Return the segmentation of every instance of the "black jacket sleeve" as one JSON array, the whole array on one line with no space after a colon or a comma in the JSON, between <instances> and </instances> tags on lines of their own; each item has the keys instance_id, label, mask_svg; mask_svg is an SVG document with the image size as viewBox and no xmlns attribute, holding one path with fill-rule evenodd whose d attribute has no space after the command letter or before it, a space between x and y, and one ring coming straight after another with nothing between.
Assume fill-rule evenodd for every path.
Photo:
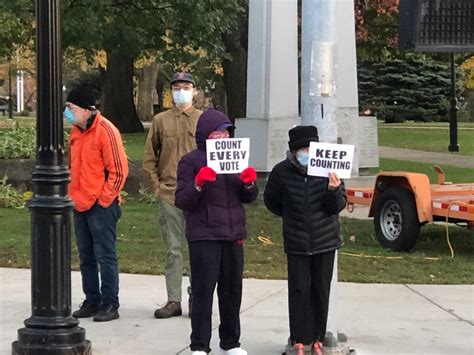
<instances>
[{"instance_id":1,"label":"black jacket sleeve","mask_svg":"<svg viewBox=\"0 0 474 355\"><path fill-rule=\"evenodd\" d=\"M265 188L264 195L264 201L265 205L269 211L279 216L283 216L282 191L281 189L282 185L278 172L274 168L270 174Z\"/></svg>"},{"instance_id":2,"label":"black jacket sleeve","mask_svg":"<svg viewBox=\"0 0 474 355\"><path fill-rule=\"evenodd\" d=\"M346 194L344 182L341 179L341 185L335 190L328 190L326 194L324 203L324 207L327 213L333 214L337 214L345 208L346 204Z\"/></svg>"}]
</instances>

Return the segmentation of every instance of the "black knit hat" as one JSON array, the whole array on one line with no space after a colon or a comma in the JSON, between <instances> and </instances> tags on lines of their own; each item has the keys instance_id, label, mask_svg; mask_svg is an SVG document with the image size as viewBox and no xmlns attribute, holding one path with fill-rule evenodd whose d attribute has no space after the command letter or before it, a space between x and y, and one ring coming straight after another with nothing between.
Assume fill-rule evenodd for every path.
<instances>
[{"instance_id":1,"label":"black knit hat","mask_svg":"<svg viewBox=\"0 0 474 355\"><path fill-rule=\"evenodd\" d=\"M289 130L289 147L291 151L295 151L301 148L309 147L310 142L313 141L318 142L319 140L317 128L314 126L297 126Z\"/></svg>"},{"instance_id":2,"label":"black knit hat","mask_svg":"<svg viewBox=\"0 0 474 355\"><path fill-rule=\"evenodd\" d=\"M66 103L67 102L74 104L82 108L91 110L95 110L96 99L95 100L92 88L85 86L77 86L70 91L67 97Z\"/></svg>"}]
</instances>

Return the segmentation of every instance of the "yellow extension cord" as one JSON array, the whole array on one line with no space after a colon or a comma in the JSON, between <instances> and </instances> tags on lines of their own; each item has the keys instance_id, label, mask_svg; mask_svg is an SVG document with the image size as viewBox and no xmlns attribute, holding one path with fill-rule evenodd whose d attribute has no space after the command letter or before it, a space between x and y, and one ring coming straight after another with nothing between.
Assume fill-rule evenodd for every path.
<instances>
[{"instance_id":1,"label":"yellow extension cord","mask_svg":"<svg viewBox=\"0 0 474 355\"><path fill-rule=\"evenodd\" d=\"M465 205L464 201L451 201L448 207L445 224L446 230L446 237L447 243L449 247L451 255L451 258L454 258L454 250L450 241L449 234L449 215L450 209L453 204ZM380 256L372 255L358 254L342 252L339 252L339 254L348 256L368 258L372 258L395 259L403 259L403 256L393 256L395 257L387 256ZM270 238L263 236L258 236L258 240L265 245L281 245L273 242ZM440 258L432 257L426 257L422 259L429 260L437 260Z\"/></svg>"},{"instance_id":2,"label":"yellow extension cord","mask_svg":"<svg viewBox=\"0 0 474 355\"><path fill-rule=\"evenodd\" d=\"M405 257L401 256L384 256L374 255L358 254L343 252L339 252L339 254L349 256L365 258L371 258L392 259L402 259ZM263 236L258 236L257 238L262 244L266 245L270 245L281 246L281 244L274 243L269 237ZM422 259L429 260L437 260L440 258L434 257L426 257Z\"/></svg>"},{"instance_id":3,"label":"yellow extension cord","mask_svg":"<svg viewBox=\"0 0 474 355\"><path fill-rule=\"evenodd\" d=\"M448 222L450 209L452 205L453 204L455 203L461 205L466 205L466 203L462 201L453 201L449 203L447 212L445 225L446 227L446 237L447 241L451 254L451 258L454 258L454 251L450 241L449 234L449 224Z\"/></svg>"}]
</instances>

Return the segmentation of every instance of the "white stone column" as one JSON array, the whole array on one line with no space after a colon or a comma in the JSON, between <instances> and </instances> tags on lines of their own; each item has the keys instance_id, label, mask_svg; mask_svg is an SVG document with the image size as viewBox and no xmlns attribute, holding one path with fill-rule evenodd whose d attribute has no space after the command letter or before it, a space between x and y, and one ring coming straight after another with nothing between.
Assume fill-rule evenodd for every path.
<instances>
[{"instance_id":1,"label":"white stone column","mask_svg":"<svg viewBox=\"0 0 474 355\"><path fill-rule=\"evenodd\" d=\"M299 124L298 109L297 14L297 0L249 0L249 32L248 55L247 88L247 99L246 118L236 118L236 137L249 137L251 144L250 165L254 166L258 172L269 172L275 164L285 158L288 147L288 130L293 126Z\"/></svg>"},{"instance_id":2,"label":"white stone column","mask_svg":"<svg viewBox=\"0 0 474 355\"><path fill-rule=\"evenodd\" d=\"M359 115L358 102L357 67L354 10L354 0L337 0L336 5L337 41L337 86L338 90L336 119L337 123L337 135L342 141L342 143L355 145L354 159L353 164L352 176L358 176L359 164L359 124L358 119Z\"/></svg>"}]
</instances>

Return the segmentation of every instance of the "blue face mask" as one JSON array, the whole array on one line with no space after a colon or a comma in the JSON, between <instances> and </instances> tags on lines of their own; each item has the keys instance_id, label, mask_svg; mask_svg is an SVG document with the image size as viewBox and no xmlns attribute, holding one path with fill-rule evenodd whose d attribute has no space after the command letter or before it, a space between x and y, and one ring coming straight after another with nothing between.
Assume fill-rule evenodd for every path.
<instances>
[{"instance_id":1,"label":"blue face mask","mask_svg":"<svg viewBox=\"0 0 474 355\"><path fill-rule=\"evenodd\" d=\"M173 97L173 100L177 106L184 106L192 102L193 92L192 90L187 90L182 89L172 92Z\"/></svg>"},{"instance_id":2,"label":"blue face mask","mask_svg":"<svg viewBox=\"0 0 474 355\"><path fill-rule=\"evenodd\" d=\"M77 122L76 118L73 113L68 106L64 109L63 116L69 124L73 124Z\"/></svg>"},{"instance_id":3,"label":"blue face mask","mask_svg":"<svg viewBox=\"0 0 474 355\"><path fill-rule=\"evenodd\" d=\"M306 151L298 151L296 154L296 158L300 165L307 167L308 165L309 157L309 153Z\"/></svg>"}]
</instances>

